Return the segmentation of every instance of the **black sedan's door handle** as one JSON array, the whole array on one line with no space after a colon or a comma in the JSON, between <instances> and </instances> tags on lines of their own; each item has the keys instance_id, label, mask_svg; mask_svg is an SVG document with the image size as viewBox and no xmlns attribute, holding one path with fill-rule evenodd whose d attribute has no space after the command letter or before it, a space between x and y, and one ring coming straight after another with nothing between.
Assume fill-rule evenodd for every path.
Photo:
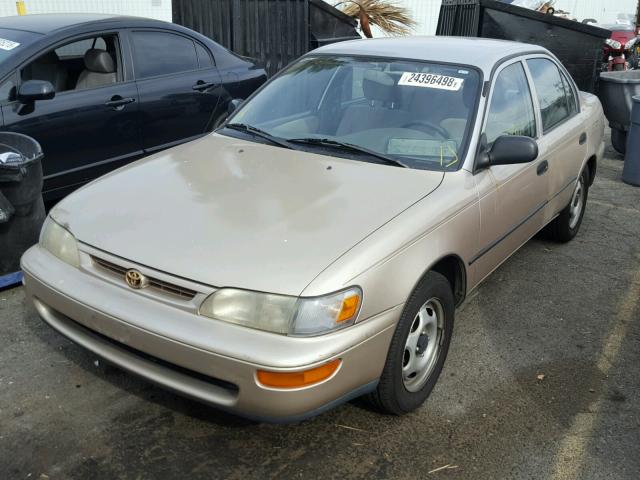
<instances>
[{"instance_id":1,"label":"black sedan's door handle","mask_svg":"<svg viewBox=\"0 0 640 480\"><path fill-rule=\"evenodd\" d=\"M543 160L545 161L540 162L537 167L537 175L539 176L543 175L547 172L549 168L549 164L547 160Z\"/></svg>"},{"instance_id":2,"label":"black sedan's door handle","mask_svg":"<svg viewBox=\"0 0 640 480\"><path fill-rule=\"evenodd\" d=\"M584 132L580 135L579 142L580 145L584 145L587 141L587 134L588 133Z\"/></svg>"},{"instance_id":3,"label":"black sedan's door handle","mask_svg":"<svg viewBox=\"0 0 640 480\"><path fill-rule=\"evenodd\" d=\"M112 97L109 101L105 102L105 106L113 109L114 110L119 111L123 109L128 104L135 102L135 98L128 97L124 98L118 95Z\"/></svg>"},{"instance_id":4,"label":"black sedan's door handle","mask_svg":"<svg viewBox=\"0 0 640 480\"><path fill-rule=\"evenodd\" d=\"M201 80L200 79L197 83L192 86L192 89L197 91L201 91L209 89L216 86L216 83L212 82L205 82Z\"/></svg>"}]
</instances>

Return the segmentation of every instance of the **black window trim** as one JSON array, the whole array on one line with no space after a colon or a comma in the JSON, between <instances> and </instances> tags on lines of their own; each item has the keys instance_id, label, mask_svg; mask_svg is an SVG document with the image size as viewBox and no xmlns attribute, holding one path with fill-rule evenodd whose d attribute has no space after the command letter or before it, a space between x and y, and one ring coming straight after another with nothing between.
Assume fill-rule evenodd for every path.
<instances>
[{"instance_id":1,"label":"black window trim","mask_svg":"<svg viewBox=\"0 0 640 480\"><path fill-rule=\"evenodd\" d=\"M145 81L159 78L163 78L206 70L212 68L216 68L215 62L215 58L208 48L205 47L210 54L214 63L213 67L204 68L200 68L199 61L195 44L198 41L192 37L175 30L156 28L132 28L128 30L129 34L131 54L132 56L133 80L138 81ZM147 33L152 32L170 34L179 36L189 40L194 44L194 53L196 58L197 69L185 70L178 72L174 72L162 74L141 78L137 77L135 57L135 46L133 37L136 32Z\"/></svg>"},{"instance_id":2,"label":"black window trim","mask_svg":"<svg viewBox=\"0 0 640 480\"><path fill-rule=\"evenodd\" d=\"M563 66L553 58L547 55L541 54L529 55L523 58L526 65L527 70L529 70L529 66L528 61L535 59L544 59L549 61L556 66L562 79L563 72L569 81L570 78L570 84L576 99L577 110L548 129L545 129L541 118L542 137L552 132L569 121L580 114L581 112L579 97L577 93L577 88L571 77ZM538 102L537 109L542 113L540 106L535 80L533 80L533 75L531 75L535 92L536 99Z\"/></svg>"},{"instance_id":3,"label":"black window trim","mask_svg":"<svg viewBox=\"0 0 640 480\"><path fill-rule=\"evenodd\" d=\"M19 86L19 80L18 69L14 69L4 77L0 81L0 85L4 84L4 82L9 81L13 76L14 82L14 88L16 88L16 93ZM16 100L12 100L9 98L5 99L0 99L0 106L9 105L15 102Z\"/></svg>"}]
</instances>

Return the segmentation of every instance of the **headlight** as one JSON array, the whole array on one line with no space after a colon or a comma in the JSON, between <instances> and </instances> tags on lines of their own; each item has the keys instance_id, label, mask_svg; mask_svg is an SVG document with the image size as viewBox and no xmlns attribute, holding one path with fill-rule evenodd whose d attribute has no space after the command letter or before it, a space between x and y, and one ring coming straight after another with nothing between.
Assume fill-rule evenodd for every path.
<instances>
[{"instance_id":1,"label":"headlight","mask_svg":"<svg viewBox=\"0 0 640 480\"><path fill-rule=\"evenodd\" d=\"M55 222L51 217L47 217L41 231L40 238L40 245L61 260L77 268L80 264L79 255L77 247L77 242L74 236L67 230Z\"/></svg>"},{"instance_id":2,"label":"headlight","mask_svg":"<svg viewBox=\"0 0 640 480\"><path fill-rule=\"evenodd\" d=\"M357 286L339 292L319 297L295 297L224 288L215 292L202 303L199 313L212 318L249 327L276 333L303 336L325 333L351 325L355 322L362 301L362 292Z\"/></svg>"}]
</instances>

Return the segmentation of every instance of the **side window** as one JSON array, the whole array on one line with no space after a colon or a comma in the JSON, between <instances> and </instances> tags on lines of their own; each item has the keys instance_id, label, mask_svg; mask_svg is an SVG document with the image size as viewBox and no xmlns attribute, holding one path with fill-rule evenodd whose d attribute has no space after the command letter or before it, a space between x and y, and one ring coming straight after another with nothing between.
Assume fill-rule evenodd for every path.
<instances>
[{"instance_id":1,"label":"side window","mask_svg":"<svg viewBox=\"0 0 640 480\"><path fill-rule=\"evenodd\" d=\"M536 88L542 119L544 133L566 120L571 114L566 93L564 84L558 68L553 62L547 59L531 59L527 61Z\"/></svg>"},{"instance_id":2,"label":"side window","mask_svg":"<svg viewBox=\"0 0 640 480\"><path fill-rule=\"evenodd\" d=\"M534 138L536 134L536 124L532 98L524 68L521 62L517 62L503 69L496 79L489 109L485 131L488 143L492 144L498 137L505 135L520 135Z\"/></svg>"},{"instance_id":3,"label":"side window","mask_svg":"<svg viewBox=\"0 0 640 480\"><path fill-rule=\"evenodd\" d=\"M30 80L42 80L49 81L57 93L73 90L78 90L103 86L116 83L122 78L120 72L117 35L104 35L96 37L86 38L68 43L41 55L22 68L20 72L22 82Z\"/></svg>"},{"instance_id":4,"label":"side window","mask_svg":"<svg viewBox=\"0 0 640 480\"><path fill-rule=\"evenodd\" d=\"M199 67L201 69L209 68L214 66L214 63L210 53L207 49L197 42L195 44L197 55Z\"/></svg>"},{"instance_id":5,"label":"side window","mask_svg":"<svg viewBox=\"0 0 640 480\"><path fill-rule=\"evenodd\" d=\"M576 97L575 92L571 85L571 83L564 73L561 74L562 78L568 105L569 110L571 115L572 115L578 112L578 102Z\"/></svg>"},{"instance_id":6,"label":"side window","mask_svg":"<svg viewBox=\"0 0 640 480\"><path fill-rule=\"evenodd\" d=\"M106 43L102 37L97 37L95 38L91 38L85 39L65 45L56 49L55 52L60 59L71 57L80 57L84 55L86 51L92 48L106 50Z\"/></svg>"},{"instance_id":7,"label":"side window","mask_svg":"<svg viewBox=\"0 0 640 480\"><path fill-rule=\"evenodd\" d=\"M199 67L194 42L187 38L176 34L161 32L133 32L134 67L137 79L195 70Z\"/></svg>"}]
</instances>

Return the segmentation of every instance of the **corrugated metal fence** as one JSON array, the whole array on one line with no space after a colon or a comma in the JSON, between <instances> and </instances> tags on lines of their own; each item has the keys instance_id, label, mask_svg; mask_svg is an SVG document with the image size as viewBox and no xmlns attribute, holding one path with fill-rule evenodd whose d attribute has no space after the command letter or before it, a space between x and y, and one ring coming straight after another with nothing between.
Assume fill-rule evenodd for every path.
<instances>
[{"instance_id":1,"label":"corrugated metal fence","mask_svg":"<svg viewBox=\"0 0 640 480\"><path fill-rule=\"evenodd\" d=\"M295 59L319 45L360 37L354 28L355 22L341 12L331 7L320 0L173 0L173 21L204 34L238 54L253 58L272 75Z\"/></svg>"},{"instance_id":2,"label":"corrugated metal fence","mask_svg":"<svg viewBox=\"0 0 640 480\"><path fill-rule=\"evenodd\" d=\"M291 61L308 51L308 0L173 0L173 21L197 31L211 38L222 45L242 55L258 59L264 68L271 73L277 71Z\"/></svg>"}]
</instances>

